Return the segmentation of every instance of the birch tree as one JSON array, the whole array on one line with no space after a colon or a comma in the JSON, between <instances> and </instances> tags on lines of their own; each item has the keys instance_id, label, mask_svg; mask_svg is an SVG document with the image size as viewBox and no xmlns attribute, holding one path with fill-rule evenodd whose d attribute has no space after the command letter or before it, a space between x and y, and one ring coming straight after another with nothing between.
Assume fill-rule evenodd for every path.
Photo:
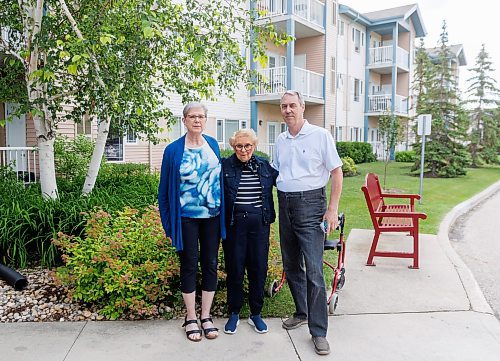
<instances>
[{"instance_id":1,"label":"birch tree","mask_svg":"<svg viewBox=\"0 0 500 361\"><path fill-rule=\"evenodd\" d=\"M244 49L252 49L256 62L265 56L264 44L269 38L277 44L285 44L289 37L277 34L270 25L255 26L257 15L247 8L245 0L186 1L166 0L88 0L84 1L64 0L0 0L0 25L4 35L0 43L1 71L23 84L23 91L13 94L0 81L0 100L20 103L18 113L29 113L34 121L40 160L40 181L43 195L47 198L57 198L53 145L58 123L65 120L81 121L83 117L96 119L98 124L96 144L82 192L86 195L92 191L99 169L110 126L122 131L130 130L153 142L158 142L158 119L174 120L168 106L169 94L179 94L184 102L202 99L214 100L222 94L232 96L241 83L251 84L252 75L248 69Z\"/></svg>"}]
</instances>

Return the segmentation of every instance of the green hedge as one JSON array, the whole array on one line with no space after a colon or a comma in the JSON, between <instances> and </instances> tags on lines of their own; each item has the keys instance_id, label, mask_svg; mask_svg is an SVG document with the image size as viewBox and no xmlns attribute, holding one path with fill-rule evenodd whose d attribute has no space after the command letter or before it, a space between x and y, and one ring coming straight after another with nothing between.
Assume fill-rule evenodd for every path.
<instances>
[{"instance_id":1,"label":"green hedge","mask_svg":"<svg viewBox=\"0 0 500 361\"><path fill-rule=\"evenodd\" d=\"M395 154L395 161L398 162L407 162L414 163L416 160L416 155L415 151L411 150L409 151L397 151Z\"/></svg>"},{"instance_id":2,"label":"green hedge","mask_svg":"<svg viewBox=\"0 0 500 361\"><path fill-rule=\"evenodd\" d=\"M341 158L348 157L352 159L356 164L372 162L376 162L376 157L373 152L371 144L362 142L336 142L337 150Z\"/></svg>"}]
</instances>

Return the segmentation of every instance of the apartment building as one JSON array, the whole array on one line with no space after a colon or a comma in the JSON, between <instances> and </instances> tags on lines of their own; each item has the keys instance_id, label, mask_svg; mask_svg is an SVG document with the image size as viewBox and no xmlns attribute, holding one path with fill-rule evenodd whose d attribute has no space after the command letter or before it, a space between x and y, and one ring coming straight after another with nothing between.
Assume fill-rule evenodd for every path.
<instances>
[{"instance_id":1,"label":"apartment building","mask_svg":"<svg viewBox=\"0 0 500 361\"><path fill-rule=\"evenodd\" d=\"M346 5L339 4L337 0L251 0L248 6L260 10L262 23L271 22L277 30L286 32L296 39L281 47L268 43L268 61L264 67L252 61L253 56L246 49L250 67L260 74L261 78L255 89L249 91L242 85L236 92L235 101L225 98L207 104L209 110L206 133L216 138L222 148L228 148L228 138L238 129L251 127L257 132L260 150L271 155L276 137L286 129L280 112L279 103L282 93L287 89L294 89L303 93L306 105L305 116L310 123L329 129L337 141L360 141L372 143L376 152L380 153L377 118L388 111L407 119L413 116L411 87L415 44L415 39L427 35L422 18L417 4L362 14ZM167 129L164 122L160 124L167 130L161 136L167 140L156 146L131 133L121 136L110 134L105 154L109 161L122 162L147 162L153 170L160 167L163 150L167 143L185 132L181 123L182 107L180 96L172 95L167 103L178 121ZM33 124L28 116L0 129L0 147L32 147L36 145ZM97 125L89 119L79 124L64 122L59 124L58 132L71 138L81 134L95 139ZM0 104L0 117L5 116L12 104Z\"/></svg>"},{"instance_id":2,"label":"apartment building","mask_svg":"<svg viewBox=\"0 0 500 361\"><path fill-rule=\"evenodd\" d=\"M427 35L418 4L404 6L362 14L346 5L339 5L338 68L338 98L336 131L336 139L346 141L362 141L371 143L377 156L381 156L382 152L378 130L378 120L381 115L391 113L403 119L404 125L407 135L405 141L399 145L399 149L406 149L410 142L410 127L407 121L415 115L413 103L415 97L412 92L412 85L414 69L415 39Z\"/></svg>"}]
</instances>

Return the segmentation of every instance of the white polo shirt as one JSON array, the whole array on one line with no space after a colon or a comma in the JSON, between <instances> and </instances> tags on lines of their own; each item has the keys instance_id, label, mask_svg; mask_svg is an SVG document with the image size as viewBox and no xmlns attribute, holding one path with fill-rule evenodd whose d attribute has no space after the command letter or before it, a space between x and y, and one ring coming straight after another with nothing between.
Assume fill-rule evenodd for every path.
<instances>
[{"instance_id":1,"label":"white polo shirt","mask_svg":"<svg viewBox=\"0 0 500 361\"><path fill-rule=\"evenodd\" d=\"M325 129L311 124L306 120L298 134L294 137L290 134L288 130L280 134L276 141L274 149L272 166L279 171L279 175L277 179L277 189L284 192L292 192L313 190L324 187L328 182L330 176L330 172L338 167L343 166L336 149L333 138L329 132Z\"/></svg>"}]
</instances>

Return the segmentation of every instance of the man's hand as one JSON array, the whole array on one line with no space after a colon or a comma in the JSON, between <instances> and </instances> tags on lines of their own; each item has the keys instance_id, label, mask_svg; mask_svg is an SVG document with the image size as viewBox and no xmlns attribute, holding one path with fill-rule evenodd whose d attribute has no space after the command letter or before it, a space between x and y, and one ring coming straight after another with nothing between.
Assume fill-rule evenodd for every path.
<instances>
[{"instance_id":1,"label":"man's hand","mask_svg":"<svg viewBox=\"0 0 500 361\"><path fill-rule=\"evenodd\" d=\"M336 229L339 223L337 211L331 210L328 209L325 213L322 219L327 221L327 227L326 232L328 235L332 231Z\"/></svg>"}]
</instances>

